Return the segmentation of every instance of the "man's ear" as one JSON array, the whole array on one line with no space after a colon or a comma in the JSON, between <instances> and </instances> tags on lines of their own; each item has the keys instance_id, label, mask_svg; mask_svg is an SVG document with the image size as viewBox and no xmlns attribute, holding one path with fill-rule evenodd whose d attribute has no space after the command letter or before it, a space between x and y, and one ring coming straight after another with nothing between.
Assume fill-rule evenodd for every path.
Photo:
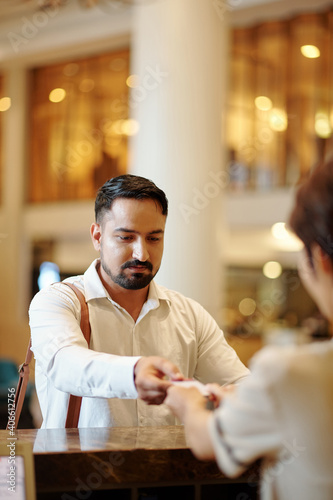
<instances>
[{"instance_id":1,"label":"man's ear","mask_svg":"<svg viewBox=\"0 0 333 500\"><path fill-rule=\"evenodd\" d=\"M96 251L100 251L101 245L101 237L102 233L100 224L94 223L91 225L90 232L91 238L95 249Z\"/></svg>"},{"instance_id":2,"label":"man's ear","mask_svg":"<svg viewBox=\"0 0 333 500\"><path fill-rule=\"evenodd\" d=\"M313 256L313 260L315 264L315 266L318 266L324 273L329 274L333 274L333 266L332 261L329 255L324 251L320 245L316 244L314 244L311 250Z\"/></svg>"}]
</instances>

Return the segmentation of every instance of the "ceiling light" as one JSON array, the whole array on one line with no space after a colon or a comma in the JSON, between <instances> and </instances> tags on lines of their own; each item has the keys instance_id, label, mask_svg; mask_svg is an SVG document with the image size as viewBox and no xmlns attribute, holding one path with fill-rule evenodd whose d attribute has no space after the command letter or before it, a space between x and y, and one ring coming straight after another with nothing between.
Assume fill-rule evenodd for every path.
<instances>
[{"instance_id":1,"label":"ceiling light","mask_svg":"<svg viewBox=\"0 0 333 500\"><path fill-rule=\"evenodd\" d=\"M271 227L271 231L275 239L285 239L289 237L289 234L286 228L286 224L283 222L277 222Z\"/></svg>"},{"instance_id":2,"label":"ceiling light","mask_svg":"<svg viewBox=\"0 0 333 500\"><path fill-rule=\"evenodd\" d=\"M127 119L122 122L121 129L122 133L127 136L133 136L137 134L139 130L140 126L138 122L136 120L132 119Z\"/></svg>"},{"instance_id":3,"label":"ceiling light","mask_svg":"<svg viewBox=\"0 0 333 500\"><path fill-rule=\"evenodd\" d=\"M245 298L240 301L238 308L240 312L243 316L250 316L255 312L256 306L256 302L251 298Z\"/></svg>"},{"instance_id":4,"label":"ceiling light","mask_svg":"<svg viewBox=\"0 0 333 500\"><path fill-rule=\"evenodd\" d=\"M276 261L267 261L263 267L263 275L270 279L275 279L279 277L281 275L282 271L282 267L280 263Z\"/></svg>"},{"instance_id":5,"label":"ceiling light","mask_svg":"<svg viewBox=\"0 0 333 500\"><path fill-rule=\"evenodd\" d=\"M269 121L271 129L275 131L281 132L286 130L288 125L288 120L286 112L284 110L276 108L273 108L270 113Z\"/></svg>"},{"instance_id":6,"label":"ceiling light","mask_svg":"<svg viewBox=\"0 0 333 500\"><path fill-rule=\"evenodd\" d=\"M279 222L274 224L271 228L271 232L274 238L274 242L273 244L274 248L280 251L295 252L299 251L303 248L303 244L301 240L295 236L292 232L289 232L286 228L286 224L283 222Z\"/></svg>"},{"instance_id":7,"label":"ceiling light","mask_svg":"<svg viewBox=\"0 0 333 500\"><path fill-rule=\"evenodd\" d=\"M11 106L11 98L9 97L4 97L0 99L0 112L3 112L9 110Z\"/></svg>"},{"instance_id":8,"label":"ceiling light","mask_svg":"<svg viewBox=\"0 0 333 500\"><path fill-rule=\"evenodd\" d=\"M132 74L126 79L126 83L128 87L133 88L135 88L139 86L139 76L134 74Z\"/></svg>"},{"instance_id":9,"label":"ceiling light","mask_svg":"<svg viewBox=\"0 0 333 500\"><path fill-rule=\"evenodd\" d=\"M266 111L270 110L272 107L272 100L265 96L259 96L255 98L255 105L259 110Z\"/></svg>"},{"instance_id":10,"label":"ceiling light","mask_svg":"<svg viewBox=\"0 0 333 500\"><path fill-rule=\"evenodd\" d=\"M316 58L320 57L320 50L314 45L303 45L300 49L304 57L309 58Z\"/></svg>"},{"instance_id":11,"label":"ceiling light","mask_svg":"<svg viewBox=\"0 0 333 500\"><path fill-rule=\"evenodd\" d=\"M315 119L315 130L318 136L318 137L325 138L325 139L330 137L332 133L332 129L330 123L328 115L325 113L317 113Z\"/></svg>"},{"instance_id":12,"label":"ceiling light","mask_svg":"<svg viewBox=\"0 0 333 500\"><path fill-rule=\"evenodd\" d=\"M49 95L49 100L54 103L56 103L60 102L64 100L66 96L66 91L62 88L56 88L52 90Z\"/></svg>"}]
</instances>

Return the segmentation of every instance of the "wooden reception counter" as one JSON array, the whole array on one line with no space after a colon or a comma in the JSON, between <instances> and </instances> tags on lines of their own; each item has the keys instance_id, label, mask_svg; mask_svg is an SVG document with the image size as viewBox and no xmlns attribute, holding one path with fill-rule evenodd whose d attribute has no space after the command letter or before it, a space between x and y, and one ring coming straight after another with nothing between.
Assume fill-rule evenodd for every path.
<instances>
[{"instance_id":1,"label":"wooden reception counter","mask_svg":"<svg viewBox=\"0 0 333 500\"><path fill-rule=\"evenodd\" d=\"M59 499L63 500L78 499L112 498L112 500L163 500L167 498L190 500L232 498L242 500L257 499L258 463L253 466L239 478L233 480L227 479L213 462L202 462L196 459L187 447L182 426L166 427L106 428L81 429L19 430L15 433L18 440L30 441L33 445L37 494L39 499ZM0 431L0 441L8 439L8 431Z\"/></svg>"}]
</instances>

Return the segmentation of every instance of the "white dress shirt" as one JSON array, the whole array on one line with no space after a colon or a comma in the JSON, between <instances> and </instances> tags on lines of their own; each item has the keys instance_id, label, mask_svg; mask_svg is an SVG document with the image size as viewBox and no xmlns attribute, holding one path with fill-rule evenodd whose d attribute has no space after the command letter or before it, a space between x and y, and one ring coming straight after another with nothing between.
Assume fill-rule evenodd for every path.
<instances>
[{"instance_id":1,"label":"white dress shirt","mask_svg":"<svg viewBox=\"0 0 333 500\"><path fill-rule=\"evenodd\" d=\"M136 322L129 313L110 298L99 277L96 267L97 260L92 263L83 276L72 277L66 280L76 285L84 294L88 304L91 329L90 350L80 329L80 304L72 289L59 283L42 290L34 297L29 310L33 352L36 360L35 376L36 388L43 417L42 428L57 428L65 426L69 394L83 396L79 423L79 427L174 425L177 421L165 405L156 406L148 405L138 398L133 379L134 365L141 356L158 355L174 362L186 377L194 377L202 382L233 383L248 375L249 371L241 362L235 352L227 343L222 332L214 320L198 303L151 281L148 297Z\"/></svg>"},{"instance_id":2,"label":"white dress shirt","mask_svg":"<svg viewBox=\"0 0 333 500\"><path fill-rule=\"evenodd\" d=\"M254 357L251 363L251 375L237 389L235 394L226 396L210 423L210 431L218 462L222 470L228 475L233 477L239 475L254 460L263 457L262 486L261 500L333 500L333 341L315 343L300 347L266 347Z\"/></svg>"}]
</instances>

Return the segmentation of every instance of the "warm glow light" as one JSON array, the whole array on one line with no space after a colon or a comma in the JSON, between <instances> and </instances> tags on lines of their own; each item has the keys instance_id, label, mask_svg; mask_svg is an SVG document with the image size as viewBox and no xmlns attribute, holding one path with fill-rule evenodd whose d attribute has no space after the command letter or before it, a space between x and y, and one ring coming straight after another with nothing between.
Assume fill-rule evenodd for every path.
<instances>
[{"instance_id":1,"label":"warm glow light","mask_svg":"<svg viewBox=\"0 0 333 500\"><path fill-rule=\"evenodd\" d=\"M118 57L114 59L113 59L110 64L110 69L113 71L122 71L126 69L126 60L123 58Z\"/></svg>"},{"instance_id":2,"label":"warm glow light","mask_svg":"<svg viewBox=\"0 0 333 500\"><path fill-rule=\"evenodd\" d=\"M272 100L265 96L259 96L255 98L255 104L257 108L263 111L266 111L271 109L272 107Z\"/></svg>"},{"instance_id":3,"label":"warm glow light","mask_svg":"<svg viewBox=\"0 0 333 500\"><path fill-rule=\"evenodd\" d=\"M79 85L79 90L83 92L89 92L94 89L95 85L95 84L94 80L90 79L85 79L81 81Z\"/></svg>"},{"instance_id":4,"label":"warm glow light","mask_svg":"<svg viewBox=\"0 0 333 500\"><path fill-rule=\"evenodd\" d=\"M322 138L328 138L331 136L332 130L330 123L329 116L325 113L317 113L315 119L315 130L318 136Z\"/></svg>"},{"instance_id":5,"label":"warm glow light","mask_svg":"<svg viewBox=\"0 0 333 500\"><path fill-rule=\"evenodd\" d=\"M139 76L134 74L132 74L126 79L126 83L128 87L133 88L137 87L139 84Z\"/></svg>"},{"instance_id":6,"label":"warm glow light","mask_svg":"<svg viewBox=\"0 0 333 500\"><path fill-rule=\"evenodd\" d=\"M4 97L0 99L0 112L3 112L8 110L11 106L11 98L9 97Z\"/></svg>"},{"instance_id":7,"label":"warm glow light","mask_svg":"<svg viewBox=\"0 0 333 500\"><path fill-rule=\"evenodd\" d=\"M310 58L316 58L320 57L320 51L317 46L311 45L305 45L300 48L301 52L305 57Z\"/></svg>"},{"instance_id":8,"label":"warm glow light","mask_svg":"<svg viewBox=\"0 0 333 500\"><path fill-rule=\"evenodd\" d=\"M296 237L293 233L288 231L284 222L279 222L274 224L271 228L271 232L274 238L274 246L277 250L282 251L295 252L300 250L303 248L303 244L300 239Z\"/></svg>"},{"instance_id":9,"label":"warm glow light","mask_svg":"<svg viewBox=\"0 0 333 500\"><path fill-rule=\"evenodd\" d=\"M140 126L138 122L136 120L132 119L126 119L128 120L124 120L121 126L121 130L124 135L128 136L132 136L137 134L139 130Z\"/></svg>"},{"instance_id":10,"label":"warm glow light","mask_svg":"<svg viewBox=\"0 0 333 500\"><path fill-rule=\"evenodd\" d=\"M285 111L281 109L275 108L274 107L271 111L269 119L270 125L272 129L272 130L281 132L286 130L287 129L288 121L287 115Z\"/></svg>"},{"instance_id":11,"label":"warm glow light","mask_svg":"<svg viewBox=\"0 0 333 500\"><path fill-rule=\"evenodd\" d=\"M74 76L78 73L79 69L79 65L76 63L69 63L64 67L63 72L64 75L70 77Z\"/></svg>"},{"instance_id":12,"label":"warm glow light","mask_svg":"<svg viewBox=\"0 0 333 500\"><path fill-rule=\"evenodd\" d=\"M112 123L110 129L113 134L120 135L132 136L136 134L139 130L140 126L138 122L136 120L132 119L122 120L122 119L116 121Z\"/></svg>"},{"instance_id":13,"label":"warm glow light","mask_svg":"<svg viewBox=\"0 0 333 500\"><path fill-rule=\"evenodd\" d=\"M64 100L66 96L66 91L62 88L56 88L52 90L49 95L49 100L54 103L56 103L60 102Z\"/></svg>"},{"instance_id":14,"label":"warm glow light","mask_svg":"<svg viewBox=\"0 0 333 500\"><path fill-rule=\"evenodd\" d=\"M283 222L279 222L272 225L274 226L271 227L271 231L275 239L286 239L289 237L289 233L286 228L286 224Z\"/></svg>"},{"instance_id":15,"label":"warm glow light","mask_svg":"<svg viewBox=\"0 0 333 500\"><path fill-rule=\"evenodd\" d=\"M274 279L278 278L281 275L282 271L282 267L280 263L276 261L267 261L263 267L263 273L267 278Z\"/></svg>"},{"instance_id":16,"label":"warm glow light","mask_svg":"<svg viewBox=\"0 0 333 500\"><path fill-rule=\"evenodd\" d=\"M245 316L249 316L253 314L256 308L256 302L251 298L243 298L239 304L238 308L241 314Z\"/></svg>"}]
</instances>

